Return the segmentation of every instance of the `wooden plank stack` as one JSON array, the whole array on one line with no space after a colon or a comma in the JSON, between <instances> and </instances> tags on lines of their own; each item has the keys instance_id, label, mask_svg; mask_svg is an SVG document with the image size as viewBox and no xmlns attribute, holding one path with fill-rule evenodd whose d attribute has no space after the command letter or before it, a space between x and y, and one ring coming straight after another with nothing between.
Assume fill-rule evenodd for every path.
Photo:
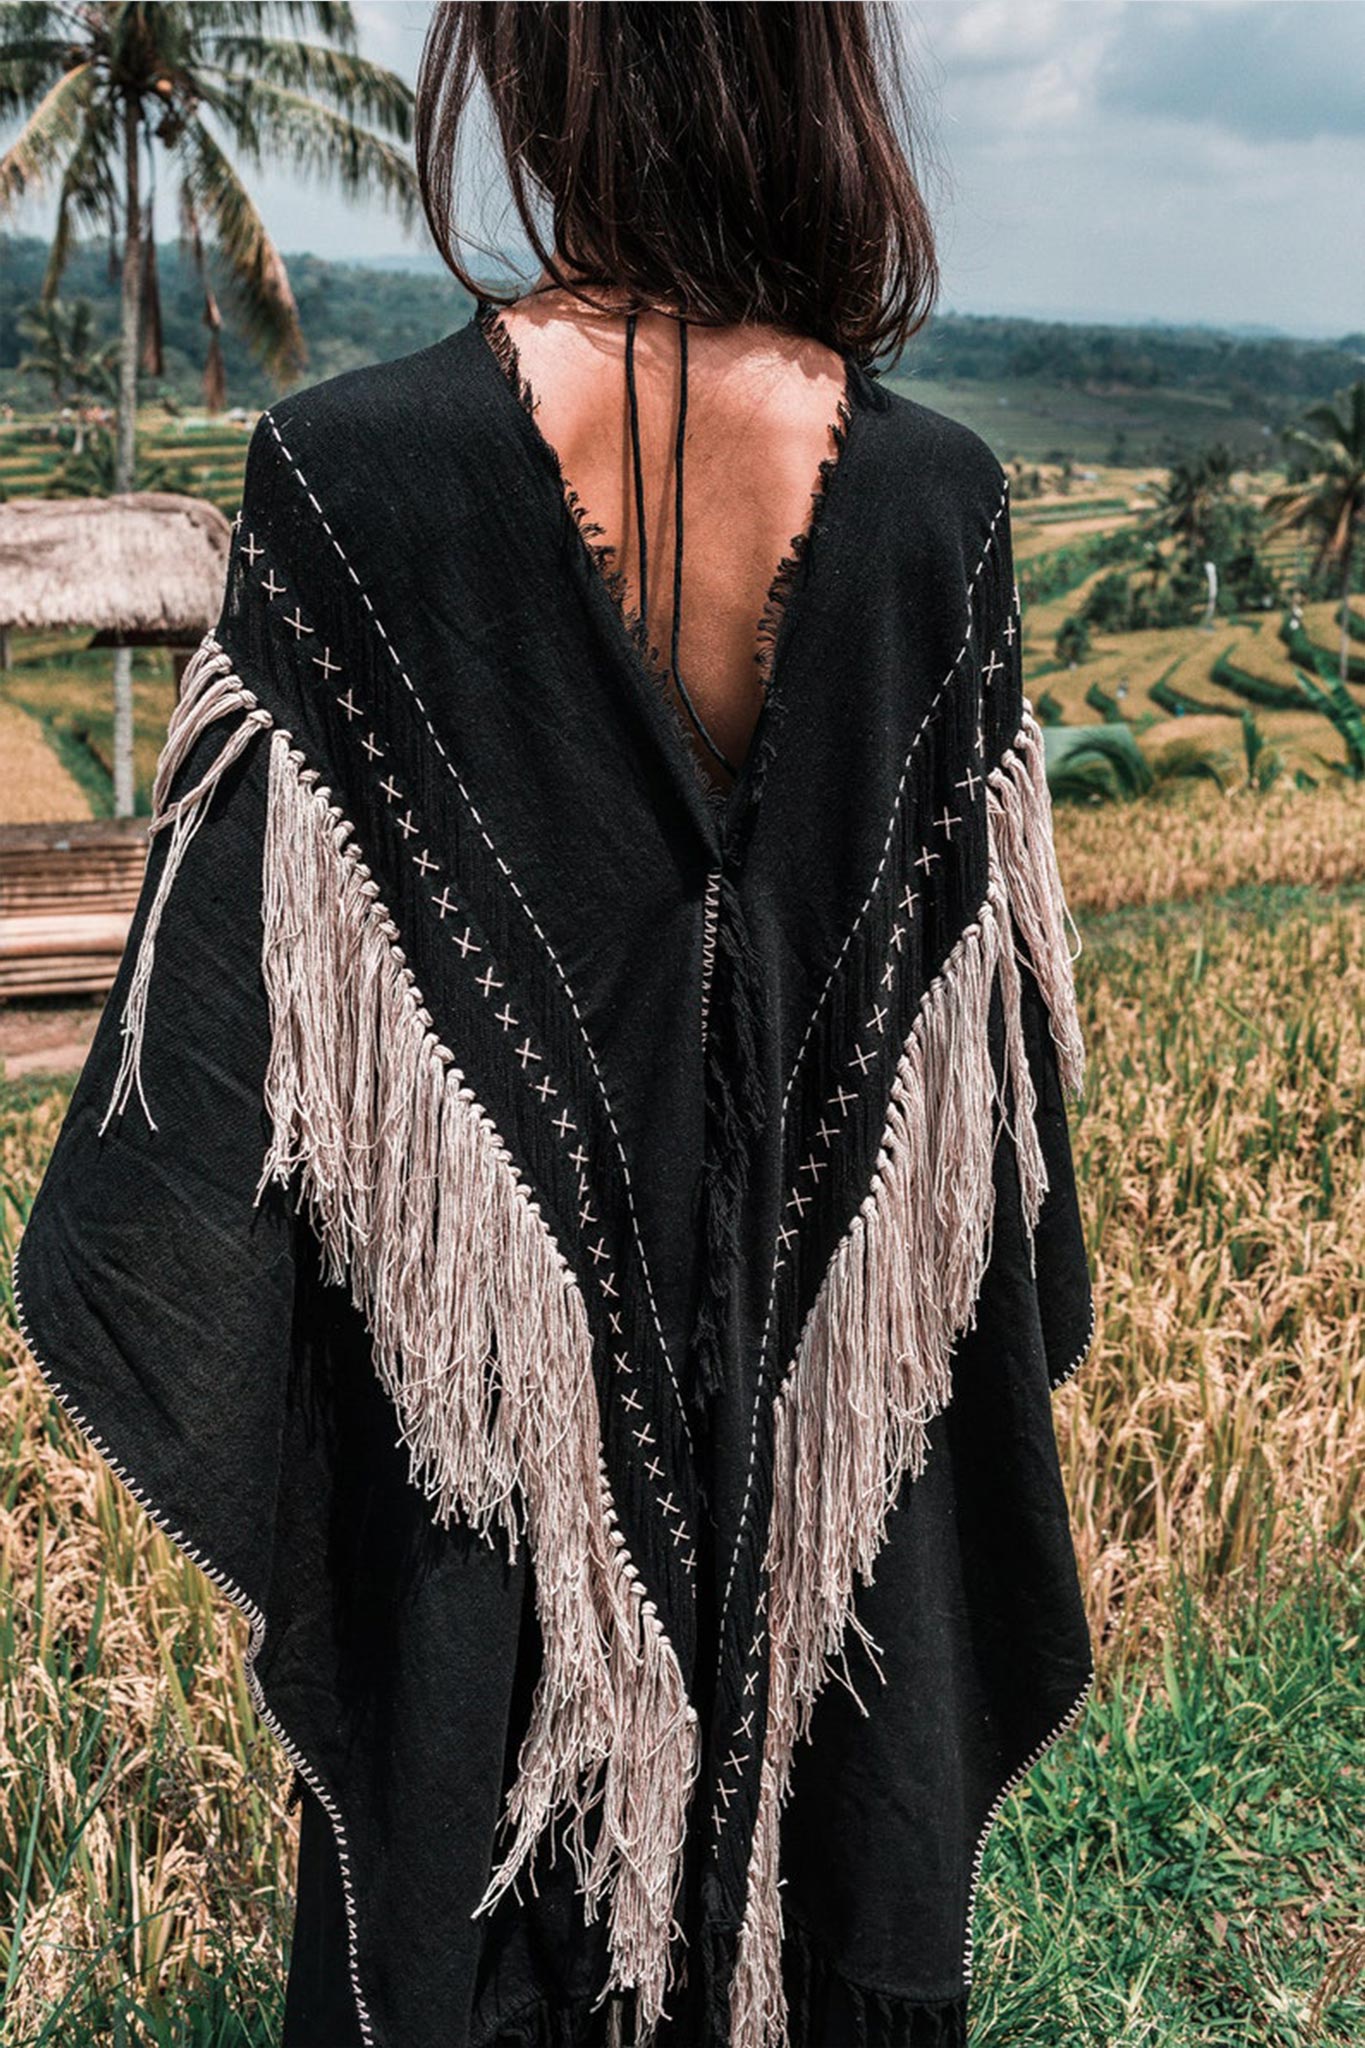
<instances>
[{"instance_id":1,"label":"wooden plank stack","mask_svg":"<svg viewBox=\"0 0 1365 2048\"><path fill-rule=\"evenodd\" d=\"M146 817L43 825L0 825L0 1002L23 998L107 993L115 977L141 887L149 845Z\"/></svg>"}]
</instances>

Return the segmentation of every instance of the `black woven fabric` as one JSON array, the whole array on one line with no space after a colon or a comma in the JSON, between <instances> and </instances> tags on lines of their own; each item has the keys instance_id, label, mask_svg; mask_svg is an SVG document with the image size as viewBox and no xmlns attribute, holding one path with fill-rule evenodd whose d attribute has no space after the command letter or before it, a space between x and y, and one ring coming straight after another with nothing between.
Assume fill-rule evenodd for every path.
<instances>
[{"instance_id":1,"label":"black woven fabric","mask_svg":"<svg viewBox=\"0 0 1365 2048\"><path fill-rule=\"evenodd\" d=\"M773 1408L832 1257L873 1181L898 1052L987 888L984 808L975 785L1012 746L1024 716L1004 473L981 438L850 364L850 416L809 543L785 566L769 696L749 762L724 804L709 803L527 407L477 316L431 349L319 384L272 407L254 432L217 639L243 683L306 758L353 829L433 1018L585 1293L605 1463L624 1540L675 1651L703 1731L663 2048L724 2044L758 1795L758 1741L736 1765L736 1723L766 1711L764 1549L773 1499ZM132 1105L99 1135L121 1051L120 1019L168 837L156 834L128 948L23 1238L15 1268L27 1336L50 1381L153 1513L260 1623L256 1676L305 1795L285 2048L466 2048L605 2040L606 1928L585 1921L571 1862L543 1844L529 1882L476 1920L540 1662L531 1562L427 1513L373 1366L364 1316L323 1272L307 1220L278 1186L252 1202L269 1125L261 1094L271 1034L259 949L268 741L263 733L222 778L158 929L141 1070L156 1129ZM789 2048L946 2048L964 2041L978 1854L1000 1793L1077 1707L1092 1666L1053 1431L1051 1393L1084 1355L1093 1313L1055 1051L1039 986L1024 964L1024 1023L1051 1186L1029 1251L1012 1142L999 1142L991 1261L923 1473L905 1486L860 1614L884 1651L885 1682L827 1687L799 1755L782 1830ZM208 731L173 782L188 791L222 740ZM998 1002L991 1049L1005 1067Z\"/></svg>"}]
</instances>

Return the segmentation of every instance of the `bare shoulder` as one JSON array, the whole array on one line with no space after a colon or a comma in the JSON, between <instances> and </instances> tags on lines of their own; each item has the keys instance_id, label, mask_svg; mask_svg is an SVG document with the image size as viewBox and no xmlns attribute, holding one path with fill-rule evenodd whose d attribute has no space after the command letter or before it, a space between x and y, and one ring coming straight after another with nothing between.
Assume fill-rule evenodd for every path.
<instances>
[{"instance_id":1,"label":"bare shoulder","mask_svg":"<svg viewBox=\"0 0 1365 2048\"><path fill-rule=\"evenodd\" d=\"M667 309L640 312L635 328L634 355L639 405L664 417L676 404L682 340L686 341L689 418L726 441L730 435L752 444L810 427L816 434L836 413L846 378L842 356L817 340L757 322L715 326L692 320L683 323ZM504 357L520 381L523 398L553 414L562 443L590 436L604 418L614 418L624 405L627 328L625 313L613 304L585 305L568 292L536 291L497 311L495 327L502 330Z\"/></svg>"}]
</instances>

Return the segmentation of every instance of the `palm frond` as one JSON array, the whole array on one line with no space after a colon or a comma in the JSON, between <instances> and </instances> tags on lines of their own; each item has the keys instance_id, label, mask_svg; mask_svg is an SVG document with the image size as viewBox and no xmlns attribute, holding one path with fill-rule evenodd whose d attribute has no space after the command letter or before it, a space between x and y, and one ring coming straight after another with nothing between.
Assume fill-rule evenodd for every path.
<instances>
[{"instance_id":1,"label":"palm frond","mask_svg":"<svg viewBox=\"0 0 1365 2048\"><path fill-rule=\"evenodd\" d=\"M1311 706L1329 721L1342 740L1346 756L1344 770L1341 763L1330 763L1338 773L1344 772L1353 780L1365 779L1365 718L1359 705L1338 677L1315 679L1296 666L1295 674L1305 697Z\"/></svg>"},{"instance_id":2,"label":"palm frond","mask_svg":"<svg viewBox=\"0 0 1365 2048\"><path fill-rule=\"evenodd\" d=\"M59 192L57 214L42 287L43 298L52 298L58 289L73 246L77 226L101 227L117 220L119 201L114 165L115 136L110 102L97 100L90 108L83 132L65 168Z\"/></svg>"},{"instance_id":3,"label":"palm frond","mask_svg":"<svg viewBox=\"0 0 1365 2048\"><path fill-rule=\"evenodd\" d=\"M65 72L35 107L23 129L0 159L0 215L14 208L25 195L41 187L79 143L84 118L90 102L94 78L92 66L80 64Z\"/></svg>"},{"instance_id":4,"label":"palm frond","mask_svg":"<svg viewBox=\"0 0 1365 2048\"><path fill-rule=\"evenodd\" d=\"M266 83L333 102L354 119L372 122L404 143L411 140L414 98L411 88L397 74L351 52L309 43L233 33L214 40L213 62L229 74Z\"/></svg>"},{"instance_id":5,"label":"palm frond","mask_svg":"<svg viewBox=\"0 0 1365 2048\"><path fill-rule=\"evenodd\" d=\"M238 296L250 332L273 370L287 375L306 361L306 350L286 267L234 165L201 120L187 128L177 151L185 187L185 204L221 257Z\"/></svg>"},{"instance_id":6,"label":"palm frond","mask_svg":"<svg viewBox=\"0 0 1365 2048\"><path fill-rule=\"evenodd\" d=\"M365 197L376 191L395 205L405 226L415 224L420 215L420 196L414 165L395 147L377 135L300 93L260 80L250 80L237 89L242 125L233 129L247 155L257 160L264 151L303 174L337 179L343 191Z\"/></svg>"},{"instance_id":7,"label":"palm frond","mask_svg":"<svg viewBox=\"0 0 1365 2048\"><path fill-rule=\"evenodd\" d=\"M73 7L50 4L50 0L16 0L6 8L7 23L13 25L9 32L18 38L25 39L70 37L76 26Z\"/></svg>"},{"instance_id":8,"label":"palm frond","mask_svg":"<svg viewBox=\"0 0 1365 2048\"><path fill-rule=\"evenodd\" d=\"M179 187L181 247L192 263L204 297L204 323L209 331L203 385L206 408L211 414L221 411L227 403L226 368L221 339L222 317L211 283L201 229L183 181Z\"/></svg>"},{"instance_id":9,"label":"palm frond","mask_svg":"<svg viewBox=\"0 0 1365 2048\"><path fill-rule=\"evenodd\" d=\"M1341 457L1340 444L1319 434L1311 433L1301 426L1294 425L1284 429L1282 437L1286 443L1310 457L1320 468L1328 466Z\"/></svg>"},{"instance_id":10,"label":"palm frond","mask_svg":"<svg viewBox=\"0 0 1365 2048\"><path fill-rule=\"evenodd\" d=\"M1152 769L1128 728L1097 727L1078 729L1063 751L1047 758L1047 780L1055 801L1129 800L1150 790L1154 779Z\"/></svg>"},{"instance_id":11,"label":"palm frond","mask_svg":"<svg viewBox=\"0 0 1365 2048\"><path fill-rule=\"evenodd\" d=\"M1349 440L1349 429L1345 419L1330 402L1322 402L1307 408L1303 416L1304 420L1315 429L1322 442L1337 453Z\"/></svg>"},{"instance_id":12,"label":"palm frond","mask_svg":"<svg viewBox=\"0 0 1365 2048\"><path fill-rule=\"evenodd\" d=\"M61 8L43 4L25 4L21 1L0 9L0 113L13 114L49 88L56 73L70 66L74 27ZM22 102L10 102L9 93L17 89L24 93Z\"/></svg>"},{"instance_id":13,"label":"palm frond","mask_svg":"<svg viewBox=\"0 0 1365 2048\"><path fill-rule=\"evenodd\" d=\"M23 39L0 30L0 118L15 118L39 101L71 63L70 44L47 38Z\"/></svg>"},{"instance_id":14,"label":"palm frond","mask_svg":"<svg viewBox=\"0 0 1365 2048\"><path fill-rule=\"evenodd\" d=\"M244 4L244 0L197 0L193 11L200 36L239 32L267 31L276 27L310 29L342 48L354 49L359 41L354 8L347 4L329 4L329 0L262 0L262 4Z\"/></svg>"}]
</instances>

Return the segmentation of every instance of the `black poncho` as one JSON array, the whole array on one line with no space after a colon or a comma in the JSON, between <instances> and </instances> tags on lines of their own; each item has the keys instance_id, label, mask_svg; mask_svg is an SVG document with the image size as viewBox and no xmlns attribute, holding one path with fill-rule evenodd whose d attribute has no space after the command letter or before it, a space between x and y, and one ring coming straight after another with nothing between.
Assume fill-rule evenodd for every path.
<instances>
[{"instance_id":1,"label":"black poncho","mask_svg":"<svg viewBox=\"0 0 1365 2048\"><path fill-rule=\"evenodd\" d=\"M769 596L769 690L738 782L713 802L591 526L541 432L506 330L482 307L458 332L395 363L340 375L272 406L253 433L221 617L188 668L156 778L148 872L120 970L21 1243L15 1274L25 1334L58 1396L153 1517L249 1616L252 1697L294 1764L304 1813L286 2048L458 2048L621 2040L678 2048L913 2048L964 2041L980 1852L1005 1791L1080 1710L1093 1671L1049 1399L1087 1351L1093 1312L1065 1116L1083 1066L1039 730L1023 696L1006 477L984 440L848 359L835 448Z\"/></svg>"}]
</instances>

